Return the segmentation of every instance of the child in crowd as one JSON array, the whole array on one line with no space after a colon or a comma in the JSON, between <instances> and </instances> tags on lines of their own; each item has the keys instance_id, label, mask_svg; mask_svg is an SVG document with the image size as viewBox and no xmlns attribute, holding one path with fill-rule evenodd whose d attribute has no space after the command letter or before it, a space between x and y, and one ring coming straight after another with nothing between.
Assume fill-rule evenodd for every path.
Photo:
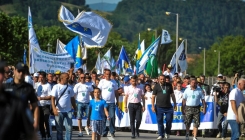
<instances>
[{"instance_id":1,"label":"child in crowd","mask_svg":"<svg viewBox=\"0 0 245 140\"><path fill-rule=\"evenodd\" d=\"M144 95L146 101L147 100L149 99L151 102L152 92L153 92L151 86L149 84L145 84L145 92L144 90L145 94L145 97Z\"/></svg>"},{"instance_id":2,"label":"child in crowd","mask_svg":"<svg viewBox=\"0 0 245 140\"><path fill-rule=\"evenodd\" d=\"M177 82L176 89L175 91L174 89L174 94L176 99L176 103L180 103L182 101L183 91L181 90L182 86L182 83L181 82ZM176 136L180 136L180 133L178 129L176 135Z\"/></svg>"},{"instance_id":3,"label":"child in crowd","mask_svg":"<svg viewBox=\"0 0 245 140\"><path fill-rule=\"evenodd\" d=\"M106 101L100 98L101 96L101 90L99 88L95 87L94 90L94 99L92 100L90 100L90 104L89 106L91 114L89 112L89 116L91 121L90 123L92 131L92 140L96 140L96 136L97 138L97 140L100 140L103 130L103 118L104 118L106 114L106 116L108 120L110 119L109 114L106 108L107 106Z\"/></svg>"}]
</instances>

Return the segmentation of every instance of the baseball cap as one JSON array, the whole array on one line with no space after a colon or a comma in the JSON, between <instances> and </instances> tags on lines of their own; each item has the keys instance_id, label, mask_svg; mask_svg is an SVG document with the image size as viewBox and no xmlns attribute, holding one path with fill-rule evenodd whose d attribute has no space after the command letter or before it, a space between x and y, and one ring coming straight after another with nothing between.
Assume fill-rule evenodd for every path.
<instances>
[{"instance_id":1,"label":"baseball cap","mask_svg":"<svg viewBox=\"0 0 245 140\"><path fill-rule=\"evenodd\" d=\"M38 77L40 75L38 73L34 73L34 77Z\"/></svg>"},{"instance_id":2,"label":"baseball cap","mask_svg":"<svg viewBox=\"0 0 245 140\"><path fill-rule=\"evenodd\" d=\"M172 69L172 65L170 63L167 67L167 68Z\"/></svg>"},{"instance_id":3,"label":"baseball cap","mask_svg":"<svg viewBox=\"0 0 245 140\"><path fill-rule=\"evenodd\" d=\"M58 70L54 73L57 75L61 74L61 71Z\"/></svg>"},{"instance_id":4,"label":"baseball cap","mask_svg":"<svg viewBox=\"0 0 245 140\"><path fill-rule=\"evenodd\" d=\"M218 74L217 78L218 77L223 77L223 75L222 74Z\"/></svg>"},{"instance_id":5,"label":"baseball cap","mask_svg":"<svg viewBox=\"0 0 245 140\"><path fill-rule=\"evenodd\" d=\"M25 71L26 69L25 64L21 62L20 62L14 67L18 70L21 71Z\"/></svg>"},{"instance_id":6,"label":"baseball cap","mask_svg":"<svg viewBox=\"0 0 245 140\"><path fill-rule=\"evenodd\" d=\"M130 80L129 76L126 76L123 78L124 82L128 82Z\"/></svg>"}]
</instances>

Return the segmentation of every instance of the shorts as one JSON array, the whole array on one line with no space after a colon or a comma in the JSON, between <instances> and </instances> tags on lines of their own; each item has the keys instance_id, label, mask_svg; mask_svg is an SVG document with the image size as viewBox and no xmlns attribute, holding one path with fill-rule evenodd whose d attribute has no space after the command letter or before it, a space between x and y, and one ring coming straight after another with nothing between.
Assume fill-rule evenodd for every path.
<instances>
[{"instance_id":1,"label":"shorts","mask_svg":"<svg viewBox=\"0 0 245 140\"><path fill-rule=\"evenodd\" d=\"M91 120L91 128L92 132L96 132L98 135L102 135L103 129L103 120Z\"/></svg>"},{"instance_id":2,"label":"shorts","mask_svg":"<svg viewBox=\"0 0 245 140\"><path fill-rule=\"evenodd\" d=\"M198 128L200 124L200 106L186 106L185 111L185 117L184 122L187 127L191 127L190 126L192 122L193 119L193 127L194 127Z\"/></svg>"},{"instance_id":3,"label":"shorts","mask_svg":"<svg viewBox=\"0 0 245 140\"><path fill-rule=\"evenodd\" d=\"M84 103L78 102L77 105L77 119L82 119L83 117L87 117L89 109L89 103Z\"/></svg>"}]
</instances>

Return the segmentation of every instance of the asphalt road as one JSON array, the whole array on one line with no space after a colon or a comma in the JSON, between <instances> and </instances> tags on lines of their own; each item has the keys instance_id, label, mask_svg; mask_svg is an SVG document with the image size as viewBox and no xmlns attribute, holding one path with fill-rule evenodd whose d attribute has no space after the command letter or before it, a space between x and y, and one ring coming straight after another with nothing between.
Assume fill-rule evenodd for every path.
<instances>
[{"instance_id":1,"label":"asphalt road","mask_svg":"<svg viewBox=\"0 0 245 140\"><path fill-rule=\"evenodd\" d=\"M118 131L115 133L115 137L113 138L109 136L107 137L102 137L101 140L131 140L131 134L130 132L126 132ZM148 133L149 132L141 132L139 138L135 138L141 140L156 140L156 139L158 135L156 133L152 132ZM91 140L91 135L88 136L85 132L84 133L83 131L84 135L83 137L78 137L78 131L73 131L72 134L72 140ZM185 140L185 136L184 135L180 136L170 135L170 136L169 140ZM207 137L203 138L199 136L198 139L199 140L220 140L220 139L212 137ZM53 131L52 138L52 140L56 140L56 131ZM191 140L194 138L191 136L188 138ZM228 140L231 138L229 137L225 139ZM63 134L64 136L65 132L65 130ZM244 139L239 139L242 140Z\"/></svg>"}]
</instances>

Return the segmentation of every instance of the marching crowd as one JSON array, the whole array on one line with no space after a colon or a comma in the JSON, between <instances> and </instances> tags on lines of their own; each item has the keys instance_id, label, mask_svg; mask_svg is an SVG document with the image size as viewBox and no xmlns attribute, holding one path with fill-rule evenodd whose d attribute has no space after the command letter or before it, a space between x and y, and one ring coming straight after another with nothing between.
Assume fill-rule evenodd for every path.
<instances>
[{"instance_id":1,"label":"marching crowd","mask_svg":"<svg viewBox=\"0 0 245 140\"><path fill-rule=\"evenodd\" d=\"M75 71L72 66L67 72L56 71L55 73L48 73L40 71L30 74L27 66L22 63L18 63L15 67L11 67L1 60L0 65L0 130L0 139L37 139L36 132L39 131L42 139L52 139L52 128L50 124L50 115L55 115L55 125L57 132L56 136L57 140L63 140L63 123L65 127L65 139L70 140L72 137L72 115L76 116L79 131L78 138L83 136L83 129L89 136L92 131L92 140L99 140L103 137L111 136L115 138L115 110L119 102L119 96L124 96L125 113L129 113L131 134L131 138L140 137L139 128L141 124L142 114L145 110L145 100L151 100L152 106L152 111L156 113L158 129L158 140L169 139L173 120L173 114L176 109L176 103L182 100L182 112L185 117L184 122L186 128L185 139L189 140L191 123L193 122L193 140L197 140L198 128L200 124L200 111L206 113L206 109L205 96L214 96L215 102L220 105L217 124L218 130L217 138L225 139L226 137L228 124L230 124L231 130L231 140L238 140L240 136L244 134L244 125L239 122L239 116L238 107L245 99L243 95L245 90L245 77L236 75L231 84L226 81L225 77L221 73L217 77L217 83L211 87L205 83L205 76L203 75L197 77L188 75L181 78L178 73L172 74L171 71L172 67L169 65L166 71L155 79L152 79L144 74L134 75L118 75L109 69L104 69L103 74L98 74L94 71L90 73L86 73L80 68ZM87 117L86 123L84 129L82 126L82 118ZM200 100L204 109L200 110ZM165 114L166 128L163 124ZM176 135L180 135L180 131L176 131ZM201 132L205 136L205 129ZM109 122L109 127L106 126L106 122Z\"/></svg>"}]
</instances>

